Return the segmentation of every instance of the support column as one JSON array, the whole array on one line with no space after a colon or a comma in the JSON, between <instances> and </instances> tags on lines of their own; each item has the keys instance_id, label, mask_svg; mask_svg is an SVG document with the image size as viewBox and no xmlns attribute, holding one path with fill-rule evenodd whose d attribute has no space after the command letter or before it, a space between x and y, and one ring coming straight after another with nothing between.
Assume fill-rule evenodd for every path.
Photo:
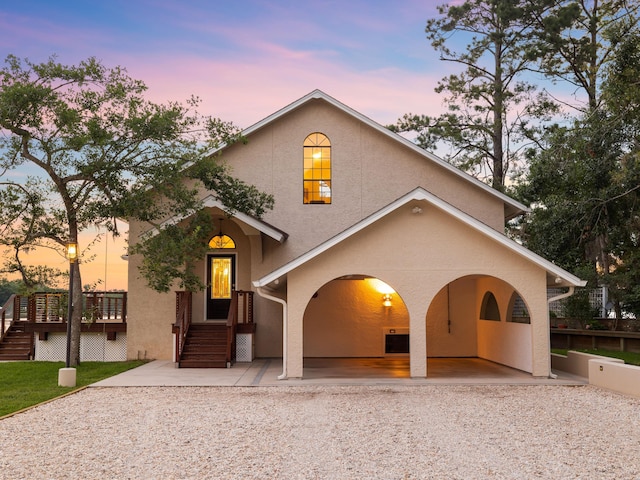
<instances>
[{"instance_id":1,"label":"support column","mask_svg":"<svg viewBox=\"0 0 640 480\"><path fill-rule=\"evenodd\" d=\"M550 346L550 324L547 303L543 300L536 302L533 298L529 305L531 317L532 355L532 376L537 377L548 377L551 373Z\"/></svg>"},{"instance_id":2,"label":"support column","mask_svg":"<svg viewBox=\"0 0 640 480\"><path fill-rule=\"evenodd\" d=\"M426 323L424 311L419 311L414 307L407 306L410 318L410 376L413 378L423 378L427 377L427 362L426 339Z\"/></svg>"},{"instance_id":3,"label":"support column","mask_svg":"<svg viewBox=\"0 0 640 480\"><path fill-rule=\"evenodd\" d=\"M288 311L287 333L286 338L287 343L286 347L287 351L286 366L287 378L303 378L303 357L304 353L303 342L303 331L304 305L301 309L295 302L290 301Z\"/></svg>"}]
</instances>

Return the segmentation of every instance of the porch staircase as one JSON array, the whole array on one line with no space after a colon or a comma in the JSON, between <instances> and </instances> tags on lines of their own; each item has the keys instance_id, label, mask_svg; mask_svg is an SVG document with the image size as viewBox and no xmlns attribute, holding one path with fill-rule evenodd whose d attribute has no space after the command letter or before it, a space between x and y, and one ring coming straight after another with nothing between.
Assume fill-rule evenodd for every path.
<instances>
[{"instance_id":1,"label":"porch staircase","mask_svg":"<svg viewBox=\"0 0 640 480\"><path fill-rule=\"evenodd\" d=\"M30 360L32 352L32 338L33 334L25 331L25 326L27 322L18 321L13 323L0 342L0 361L13 360Z\"/></svg>"},{"instance_id":2,"label":"porch staircase","mask_svg":"<svg viewBox=\"0 0 640 480\"><path fill-rule=\"evenodd\" d=\"M189 327L185 340L183 350L178 363L179 368L227 368L226 360L227 336L228 328L226 324L202 324L192 323Z\"/></svg>"}]
</instances>

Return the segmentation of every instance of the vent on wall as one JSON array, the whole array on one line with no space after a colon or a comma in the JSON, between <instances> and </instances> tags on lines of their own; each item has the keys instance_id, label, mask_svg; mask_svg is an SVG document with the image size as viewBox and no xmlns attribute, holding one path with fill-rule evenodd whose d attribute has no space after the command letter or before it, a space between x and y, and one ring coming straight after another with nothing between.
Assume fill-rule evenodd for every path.
<instances>
[{"instance_id":1,"label":"vent on wall","mask_svg":"<svg viewBox=\"0 0 640 480\"><path fill-rule=\"evenodd\" d=\"M391 329L385 329L384 340L384 349L385 355L402 354L409 354L409 333L408 329Z\"/></svg>"}]
</instances>

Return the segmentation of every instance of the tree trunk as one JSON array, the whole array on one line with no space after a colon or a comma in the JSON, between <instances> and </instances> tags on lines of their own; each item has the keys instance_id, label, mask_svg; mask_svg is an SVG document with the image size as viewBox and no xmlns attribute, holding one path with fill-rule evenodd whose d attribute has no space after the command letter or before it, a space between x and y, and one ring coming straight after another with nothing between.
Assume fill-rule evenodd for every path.
<instances>
[{"instance_id":1,"label":"tree trunk","mask_svg":"<svg viewBox=\"0 0 640 480\"><path fill-rule=\"evenodd\" d=\"M79 365L80 361L80 337L83 307L83 298L82 285L80 273L79 263L77 260L69 266L74 269L72 304L71 332L70 355L70 366L75 367Z\"/></svg>"},{"instance_id":2,"label":"tree trunk","mask_svg":"<svg viewBox=\"0 0 640 480\"><path fill-rule=\"evenodd\" d=\"M501 41L497 40L494 44L495 48L495 65L494 78L493 103L493 126L492 139L493 143L492 174L492 187L497 190L504 191L504 162L503 139L503 130L504 126L503 122L504 108L504 86L502 61L502 50L503 46Z\"/></svg>"}]
</instances>

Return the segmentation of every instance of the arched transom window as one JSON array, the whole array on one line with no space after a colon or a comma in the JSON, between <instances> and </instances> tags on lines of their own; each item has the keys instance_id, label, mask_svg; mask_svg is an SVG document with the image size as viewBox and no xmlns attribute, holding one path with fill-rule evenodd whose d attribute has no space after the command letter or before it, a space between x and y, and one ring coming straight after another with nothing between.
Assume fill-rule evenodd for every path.
<instances>
[{"instance_id":1,"label":"arched transom window","mask_svg":"<svg viewBox=\"0 0 640 480\"><path fill-rule=\"evenodd\" d=\"M317 132L307 136L304 142L303 152L303 204L330 204L332 195L331 184L331 145L328 137L321 133Z\"/></svg>"},{"instance_id":2,"label":"arched transom window","mask_svg":"<svg viewBox=\"0 0 640 480\"><path fill-rule=\"evenodd\" d=\"M213 249L232 249L236 248L234 240L230 237L221 233L213 237L209 242L209 247Z\"/></svg>"}]
</instances>

